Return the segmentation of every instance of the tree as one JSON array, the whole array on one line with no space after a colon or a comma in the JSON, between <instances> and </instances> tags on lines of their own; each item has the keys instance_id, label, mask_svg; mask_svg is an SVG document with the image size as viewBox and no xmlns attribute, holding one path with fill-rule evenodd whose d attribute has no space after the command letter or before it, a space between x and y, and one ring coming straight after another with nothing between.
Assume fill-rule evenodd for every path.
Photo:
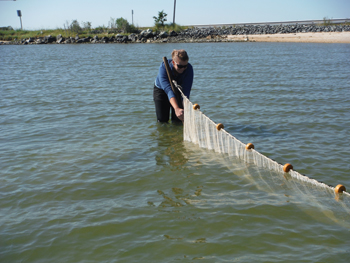
<instances>
[{"instance_id":1,"label":"tree","mask_svg":"<svg viewBox=\"0 0 350 263\"><path fill-rule=\"evenodd\" d=\"M130 30L130 26L127 20L121 17L120 19L119 17L116 21L116 24L117 28L124 32L125 33L126 33Z\"/></svg>"},{"instance_id":2,"label":"tree","mask_svg":"<svg viewBox=\"0 0 350 263\"><path fill-rule=\"evenodd\" d=\"M70 26L70 30L73 32L78 33L82 32L82 28L80 26L78 21L77 20L73 20Z\"/></svg>"},{"instance_id":3,"label":"tree","mask_svg":"<svg viewBox=\"0 0 350 263\"><path fill-rule=\"evenodd\" d=\"M163 28L164 26L164 22L167 21L167 15L164 11L164 10L158 12L158 17L154 16L153 18L155 22L155 24L156 26L160 24Z\"/></svg>"},{"instance_id":4,"label":"tree","mask_svg":"<svg viewBox=\"0 0 350 263\"><path fill-rule=\"evenodd\" d=\"M115 19L111 17L109 22L109 26L112 30L113 29L117 27L116 22L116 20Z\"/></svg>"},{"instance_id":5,"label":"tree","mask_svg":"<svg viewBox=\"0 0 350 263\"><path fill-rule=\"evenodd\" d=\"M68 37L68 32L66 32L70 29L70 25L68 20L66 20L66 22L64 24L64 29L66 33L66 37Z\"/></svg>"},{"instance_id":6,"label":"tree","mask_svg":"<svg viewBox=\"0 0 350 263\"><path fill-rule=\"evenodd\" d=\"M85 30L90 32L91 28L91 22L82 22L83 28Z\"/></svg>"}]
</instances>

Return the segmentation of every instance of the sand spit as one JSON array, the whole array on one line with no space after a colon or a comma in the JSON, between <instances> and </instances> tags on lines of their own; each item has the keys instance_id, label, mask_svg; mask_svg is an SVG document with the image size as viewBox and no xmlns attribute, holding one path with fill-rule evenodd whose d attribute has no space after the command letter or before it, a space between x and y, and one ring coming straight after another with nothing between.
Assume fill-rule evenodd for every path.
<instances>
[{"instance_id":1,"label":"sand spit","mask_svg":"<svg viewBox=\"0 0 350 263\"><path fill-rule=\"evenodd\" d=\"M312 43L350 43L350 32L318 32L314 33L300 33L278 34L267 34L245 35L228 35L227 38L230 41L239 41L262 42L289 42Z\"/></svg>"}]
</instances>

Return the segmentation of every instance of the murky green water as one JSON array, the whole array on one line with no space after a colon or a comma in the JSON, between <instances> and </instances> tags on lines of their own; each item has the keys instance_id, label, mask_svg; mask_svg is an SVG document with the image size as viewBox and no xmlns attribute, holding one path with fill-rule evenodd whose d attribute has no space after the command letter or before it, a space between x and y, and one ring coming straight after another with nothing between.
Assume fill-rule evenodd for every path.
<instances>
[{"instance_id":1,"label":"murky green water","mask_svg":"<svg viewBox=\"0 0 350 263\"><path fill-rule=\"evenodd\" d=\"M183 141L181 126L156 124L152 97L153 83L163 56L169 56L174 48L186 48L195 71L195 80L190 100L201 105L201 110L213 120L225 124L225 129L245 143L252 142L257 150L282 164L289 162L302 174L334 186L341 182L350 189L349 169L350 151L347 145L350 126L350 44L237 43L177 44L0 46L0 262L273 262L350 262L350 207L348 199L326 197L319 190L254 167Z\"/></svg>"}]
</instances>

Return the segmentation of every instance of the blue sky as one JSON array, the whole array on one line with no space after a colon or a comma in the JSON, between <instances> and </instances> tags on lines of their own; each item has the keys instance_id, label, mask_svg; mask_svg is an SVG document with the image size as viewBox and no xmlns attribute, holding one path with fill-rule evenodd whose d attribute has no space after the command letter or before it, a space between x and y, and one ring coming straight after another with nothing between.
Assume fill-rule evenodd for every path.
<instances>
[{"instance_id":1,"label":"blue sky","mask_svg":"<svg viewBox=\"0 0 350 263\"><path fill-rule=\"evenodd\" d=\"M0 0L0 26L11 26L16 29L20 28L20 21L17 15L17 9L22 11L23 28L29 30L62 28L65 23L76 19L79 22L91 22L93 27L108 26L110 19L123 17L131 23L132 19L131 10L134 10L134 25L142 27L153 26L154 22L153 18L162 10L168 14L168 22L172 22L173 18L174 0L59 0L24 0L8 1ZM182 25L224 24L235 23L276 22L300 20L321 20L325 17L332 18L350 18L350 0L176 0L176 23Z\"/></svg>"}]
</instances>

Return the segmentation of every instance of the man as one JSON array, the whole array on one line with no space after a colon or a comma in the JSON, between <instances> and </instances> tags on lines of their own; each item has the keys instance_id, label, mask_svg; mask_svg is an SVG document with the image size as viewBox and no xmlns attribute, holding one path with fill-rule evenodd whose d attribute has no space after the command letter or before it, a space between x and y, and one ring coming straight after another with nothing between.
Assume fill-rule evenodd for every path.
<instances>
[{"instance_id":1,"label":"man","mask_svg":"<svg viewBox=\"0 0 350 263\"><path fill-rule=\"evenodd\" d=\"M168 122L169 118L170 108L172 109L172 121L184 121L184 111L177 102L174 92L172 91L164 63L164 61L160 66L159 71L155 83L153 95L155 104L157 118L158 122ZM173 79L183 88L182 92L189 98L194 76L193 71L192 65L188 62L189 58L185 50L173 50L172 55L172 59L169 59L168 61Z\"/></svg>"}]
</instances>

